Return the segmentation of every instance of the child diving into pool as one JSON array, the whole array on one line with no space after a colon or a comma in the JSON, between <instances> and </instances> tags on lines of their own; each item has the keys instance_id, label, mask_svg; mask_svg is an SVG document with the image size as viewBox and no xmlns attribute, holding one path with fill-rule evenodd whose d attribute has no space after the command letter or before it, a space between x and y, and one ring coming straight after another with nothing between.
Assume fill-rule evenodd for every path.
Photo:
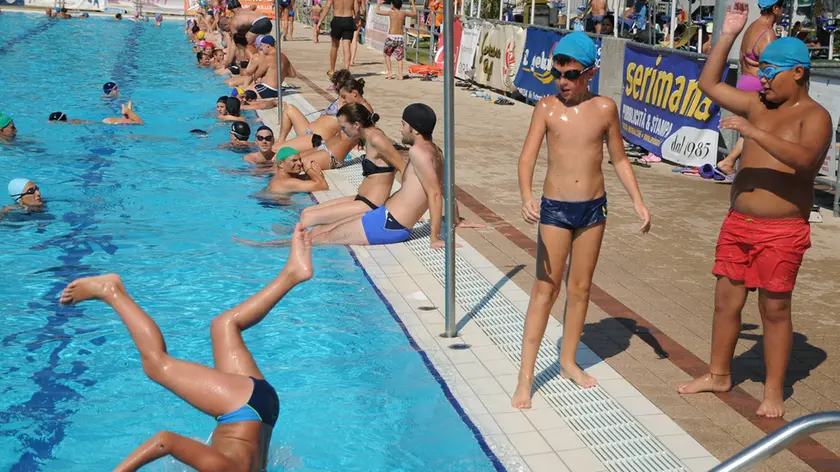
<instances>
[{"instance_id":1,"label":"child diving into pool","mask_svg":"<svg viewBox=\"0 0 840 472\"><path fill-rule=\"evenodd\" d=\"M552 307L558 297L568 254L572 252L570 272L567 285L568 310L564 322L560 358L562 373L583 388L593 387L597 382L577 365L575 354L581 337L589 300L590 287L606 224L607 202L602 170L603 144L605 139L617 175L633 202L635 211L642 220L641 232L646 233L650 227L650 213L643 202L634 173L624 151L617 106L612 99L594 95L587 88L595 72L597 55L595 43L582 32L565 35L554 48L552 74L559 93L542 99L536 105L519 160L519 180L524 220L538 225L537 276L532 290L525 321L518 384L511 403L514 408L530 408L536 358ZM533 198L532 183L536 161L544 138L548 139L548 166L541 204Z\"/></svg>"},{"instance_id":2,"label":"child diving into pool","mask_svg":"<svg viewBox=\"0 0 840 472\"><path fill-rule=\"evenodd\" d=\"M298 224L294 231L289 258L281 273L264 288L239 305L217 316L210 325L215 368L174 358L169 355L159 327L135 302L126 291L119 276L112 274L76 279L65 288L59 301L64 304L75 304L86 300L97 299L111 306L123 321L138 349L146 375L197 409L217 420L210 446L167 430L157 433L123 460L114 471L134 471L149 463L168 455L197 470L222 470L232 472L247 472L266 469L271 435L279 414L279 401L276 391L264 378L242 338L242 332L260 322L279 301L295 286L313 276L310 235Z\"/></svg>"}]
</instances>

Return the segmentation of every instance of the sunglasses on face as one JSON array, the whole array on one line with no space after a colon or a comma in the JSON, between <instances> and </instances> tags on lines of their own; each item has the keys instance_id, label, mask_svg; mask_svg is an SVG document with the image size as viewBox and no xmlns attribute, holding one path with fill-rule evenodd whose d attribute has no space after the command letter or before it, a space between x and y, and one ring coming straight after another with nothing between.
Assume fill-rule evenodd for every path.
<instances>
[{"instance_id":1,"label":"sunglasses on face","mask_svg":"<svg viewBox=\"0 0 840 472\"><path fill-rule=\"evenodd\" d=\"M570 70L562 72L553 67L552 67L550 71L551 75L555 80L559 80L561 78L565 78L571 81L576 80L582 76L583 74L591 69L592 67L581 70Z\"/></svg>"},{"instance_id":2,"label":"sunglasses on face","mask_svg":"<svg viewBox=\"0 0 840 472\"><path fill-rule=\"evenodd\" d=\"M255 138L256 141L271 141L273 140L273 136L271 135L266 136L264 135L256 135Z\"/></svg>"},{"instance_id":3,"label":"sunglasses on face","mask_svg":"<svg viewBox=\"0 0 840 472\"><path fill-rule=\"evenodd\" d=\"M35 186L33 187L32 187L20 194L15 195L11 196L16 199L22 198L24 196L30 195L34 195L38 190L39 192L39 187Z\"/></svg>"}]
</instances>

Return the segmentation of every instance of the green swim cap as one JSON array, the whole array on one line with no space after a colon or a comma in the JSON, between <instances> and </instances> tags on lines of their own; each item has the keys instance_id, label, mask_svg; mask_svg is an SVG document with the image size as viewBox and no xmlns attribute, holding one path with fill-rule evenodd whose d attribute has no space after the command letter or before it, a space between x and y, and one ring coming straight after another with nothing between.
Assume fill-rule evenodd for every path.
<instances>
[{"instance_id":1,"label":"green swim cap","mask_svg":"<svg viewBox=\"0 0 840 472\"><path fill-rule=\"evenodd\" d=\"M7 127L12 121L13 121L11 117L1 112L0 113L0 129Z\"/></svg>"},{"instance_id":2,"label":"green swim cap","mask_svg":"<svg viewBox=\"0 0 840 472\"><path fill-rule=\"evenodd\" d=\"M277 153L275 157L275 162L280 162L287 159L292 156L299 154L299 153L296 149L289 147L285 147L280 149Z\"/></svg>"}]
</instances>

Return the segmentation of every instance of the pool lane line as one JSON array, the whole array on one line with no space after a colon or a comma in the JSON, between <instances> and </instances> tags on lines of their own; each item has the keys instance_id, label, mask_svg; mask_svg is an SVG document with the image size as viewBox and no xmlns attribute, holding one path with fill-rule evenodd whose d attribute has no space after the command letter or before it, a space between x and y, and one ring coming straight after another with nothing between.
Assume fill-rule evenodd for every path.
<instances>
[{"instance_id":1,"label":"pool lane line","mask_svg":"<svg viewBox=\"0 0 840 472\"><path fill-rule=\"evenodd\" d=\"M85 398L66 384L74 381L86 387L94 386L97 381L80 377L90 368L78 358L72 362L71 372L66 374L59 373L56 368L61 366L62 353L74 337L94 331L74 328L71 335L62 328L74 318L83 316L83 309L74 306L58 308L47 320L37 341L26 344L26 349L34 353L47 342L58 340L58 344L48 355L49 363L30 378L39 388L28 401L10 406L8 410L0 413L0 424L8 423L18 415L26 419L38 418L33 432L12 432L26 449L12 467L11 472L37 471L54 459L53 450L65 437L65 429L71 422L70 418L75 411L70 405L72 401ZM40 303L29 303L30 309L55 309L58 296L66 285L76 278L98 274L97 270L82 263L83 258L94 253L95 245L111 256L119 249L112 242L112 236L86 236L86 230L97 224L95 212L91 207L80 213L68 212L62 218L71 225L71 233L59 235L31 248L35 250L58 248L65 252L59 258L63 265L41 271L59 278L42 298ZM95 136L85 136L80 138L89 154L86 161L92 165L80 177L83 189L95 186L103 181L103 170L111 165L111 161L105 158L119 152L105 141ZM130 90L129 71L136 71L137 36L142 26L136 23L129 33L122 50L116 56L119 61L111 76ZM97 347L107 342L104 335L89 340ZM117 136L114 129L105 127L102 131L113 138ZM4 346L15 339L16 334L3 339ZM83 348L76 352L78 356L90 354L89 350ZM27 361L36 362L34 355L29 355Z\"/></svg>"},{"instance_id":2,"label":"pool lane line","mask_svg":"<svg viewBox=\"0 0 840 472\"><path fill-rule=\"evenodd\" d=\"M16 45L21 42L29 39L36 35L41 33L53 27L58 20L56 19L53 20L47 19L37 25L27 30L10 40L3 43L3 47L0 50L0 57L5 55Z\"/></svg>"}]
</instances>

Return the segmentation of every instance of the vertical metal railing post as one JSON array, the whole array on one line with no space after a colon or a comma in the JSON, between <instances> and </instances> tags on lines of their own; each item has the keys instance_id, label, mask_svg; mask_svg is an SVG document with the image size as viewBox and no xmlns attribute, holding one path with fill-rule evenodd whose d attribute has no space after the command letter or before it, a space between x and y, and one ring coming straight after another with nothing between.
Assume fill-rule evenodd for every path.
<instances>
[{"instance_id":1,"label":"vertical metal railing post","mask_svg":"<svg viewBox=\"0 0 840 472\"><path fill-rule=\"evenodd\" d=\"M278 111L278 127L282 128L282 110L283 106L282 73L282 42L281 25L279 0L275 0L274 5L274 14L275 34L277 70L278 100L277 113Z\"/></svg>"},{"instance_id":2,"label":"vertical metal railing post","mask_svg":"<svg viewBox=\"0 0 840 472\"><path fill-rule=\"evenodd\" d=\"M454 128L454 11L453 0L444 0L444 7L443 33L444 39L444 176L445 251L445 333L441 336L448 337L453 337L457 336L455 305L455 249L455 216L456 206L454 190L455 167L454 162L455 137Z\"/></svg>"}]
</instances>

